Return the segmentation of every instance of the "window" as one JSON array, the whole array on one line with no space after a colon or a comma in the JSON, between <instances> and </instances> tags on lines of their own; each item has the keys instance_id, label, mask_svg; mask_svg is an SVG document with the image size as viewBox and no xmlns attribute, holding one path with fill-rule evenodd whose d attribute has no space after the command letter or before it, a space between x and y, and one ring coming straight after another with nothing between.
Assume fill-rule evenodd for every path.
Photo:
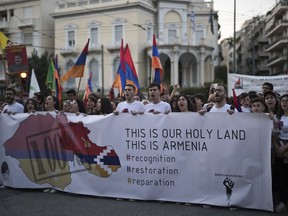
<instances>
[{"instance_id":1,"label":"window","mask_svg":"<svg viewBox=\"0 0 288 216\"><path fill-rule=\"evenodd\" d=\"M24 7L23 9L24 19L32 18L32 13L33 15L32 8L33 7Z\"/></svg>"},{"instance_id":2,"label":"window","mask_svg":"<svg viewBox=\"0 0 288 216\"><path fill-rule=\"evenodd\" d=\"M27 45L32 45L33 43L33 33L31 32L24 32L23 35L23 43Z\"/></svg>"},{"instance_id":3,"label":"window","mask_svg":"<svg viewBox=\"0 0 288 216\"><path fill-rule=\"evenodd\" d=\"M10 17L13 17L14 15L14 10L12 9L10 9ZM8 21L8 20L7 19L7 21Z\"/></svg>"},{"instance_id":4,"label":"window","mask_svg":"<svg viewBox=\"0 0 288 216\"><path fill-rule=\"evenodd\" d=\"M174 43L176 38L177 38L177 30L175 29L168 29L168 43Z\"/></svg>"},{"instance_id":5,"label":"window","mask_svg":"<svg viewBox=\"0 0 288 216\"><path fill-rule=\"evenodd\" d=\"M123 25L115 25L114 28L114 34L115 34L114 38L114 42L117 44L121 44L121 41L123 37Z\"/></svg>"},{"instance_id":6,"label":"window","mask_svg":"<svg viewBox=\"0 0 288 216\"><path fill-rule=\"evenodd\" d=\"M202 30L196 30L195 33L195 39L196 45L200 45L204 37L204 31Z\"/></svg>"},{"instance_id":7,"label":"window","mask_svg":"<svg viewBox=\"0 0 288 216\"><path fill-rule=\"evenodd\" d=\"M96 47L99 43L98 39L99 31L97 27L93 27L95 28L91 28L90 31L90 46L92 47Z\"/></svg>"},{"instance_id":8,"label":"window","mask_svg":"<svg viewBox=\"0 0 288 216\"><path fill-rule=\"evenodd\" d=\"M73 30L69 30L68 33L68 47L72 47L71 48L75 47L75 31Z\"/></svg>"}]
</instances>

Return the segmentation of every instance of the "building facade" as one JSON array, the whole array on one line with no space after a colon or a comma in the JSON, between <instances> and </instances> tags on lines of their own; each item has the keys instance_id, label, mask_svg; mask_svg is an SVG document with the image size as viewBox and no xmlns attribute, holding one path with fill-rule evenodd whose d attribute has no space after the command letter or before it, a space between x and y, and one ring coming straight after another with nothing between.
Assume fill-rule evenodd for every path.
<instances>
[{"instance_id":1,"label":"building facade","mask_svg":"<svg viewBox=\"0 0 288 216\"><path fill-rule=\"evenodd\" d=\"M111 87L119 65L120 42L122 38L129 46L141 87L147 86L151 81L153 75L151 65L153 33L157 38L158 49L164 72L164 81L170 84L179 83L182 87L203 86L205 82L211 82L214 78L214 67L218 62L218 26L217 11L213 11L213 2L206 2L202 0L180 0L176 1L168 0L96 0L66 1L62 0L56 3L54 12L51 14L55 23L55 51L59 59L59 66L63 75L73 65L90 37L89 53L86 60L84 80L92 73L93 90L104 89L106 93ZM79 78L71 79L64 83L64 89L76 88L79 82ZM80 88L84 89L86 81L80 81Z\"/></svg>"},{"instance_id":2,"label":"building facade","mask_svg":"<svg viewBox=\"0 0 288 216\"><path fill-rule=\"evenodd\" d=\"M269 41L269 46L268 44L267 50L269 53L269 60L267 65L271 70L271 74L282 74L288 72L288 0L279 0L273 9L267 13L265 30L266 36Z\"/></svg>"},{"instance_id":3,"label":"building facade","mask_svg":"<svg viewBox=\"0 0 288 216\"><path fill-rule=\"evenodd\" d=\"M0 31L6 35L14 44L22 44L26 45L27 56L31 56L31 53L35 50L40 57L46 50L52 54L54 51L54 21L50 14L54 11L54 7L56 0L51 0L47 1L43 0L0 0ZM4 68L3 64L0 64L0 75L1 91L6 88ZM0 57L3 58L2 52Z\"/></svg>"},{"instance_id":4,"label":"building facade","mask_svg":"<svg viewBox=\"0 0 288 216\"><path fill-rule=\"evenodd\" d=\"M27 50L27 54L29 57L34 49L40 56L46 49L54 53L54 20L50 15L53 11L56 0L42 1L44 0L2 0L0 3L0 31L4 33L14 44L22 44L26 45Z\"/></svg>"}]
</instances>

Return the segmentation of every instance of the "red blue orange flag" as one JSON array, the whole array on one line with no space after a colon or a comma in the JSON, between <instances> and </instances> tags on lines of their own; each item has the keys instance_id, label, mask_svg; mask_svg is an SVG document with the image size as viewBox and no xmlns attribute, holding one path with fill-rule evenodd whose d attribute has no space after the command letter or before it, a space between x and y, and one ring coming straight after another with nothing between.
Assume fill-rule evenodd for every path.
<instances>
[{"instance_id":1,"label":"red blue orange flag","mask_svg":"<svg viewBox=\"0 0 288 216\"><path fill-rule=\"evenodd\" d=\"M87 82L85 92L83 97L85 105L86 103L87 105L87 101L90 93L93 91L92 86L92 72L90 72L89 79L88 77Z\"/></svg>"},{"instance_id":2,"label":"red blue orange flag","mask_svg":"<svg viewBox=\"0 0 288 216\"><path fill-rule=\"evenodd\" d=\"M232 90L233 94L233 100L235 108L239 111L237 112L242 112L242 110L237 97L235 91L234 87Z\"/></svg>"},{"instance_id":3,"label":"red blue orange flag","mask_svg":"<svg viewBox=\"0 0 288 216\"><path fill-rule=\"evenodd\" d=\"M138 75L137 75L136 71L132 58L128 44L127 44L125 48L124 55L125 70L126 74L126 84L130 84L134 85L136 90L135 93L136 95L139 91L140 93L140 87L138 79Z\"/></svg>"},{"instance_id":4,"label":"red blue orange flag","mask_svg":"<svg viewBox=\"0 0 288 216\"><path fill-rule=\"evenodd\" d=\"M120 93L121 96L122 94L122 90L124 90L126 85L126 74L124 60L124 53L123 42L123 38L121 42L120 53L120 63L117 72L116 76L112 85L112 88L118 88Z\"/></svg>"},{"instance_id":5,"label":"red blue orange flag","mask_svg":"<svg viewBox=\"0 0 288 216\"><path fill-rule=\"evenodd\" d=\"M88 54L88 48L90 39L88 39L88 41L85 46L82 52L78 58L75 64L63 75L61 79L63 82L66 81L71 78L82 77L83 77L84 73L85 64L86 62L86 58Z\"/></svg>"},{"instance_id":6,"label":"red blue orange flag","mask_svg":"<svg viewBox=\"0 0 288 216\"><path fill-rule=\"evenodd\" d=\"M61 85L60 76L58 64L58 55L56 55L55 60L54 67L54 71L55 87L55 94L58 99L59 103L60 105L62 101L62 90L63 90Z\"/></svg>"},{"instance_id":7,"label":"red blue orange flag","mask_svg":"<svg viewBox=\"0 0 288 216\"><path fill-rule=\"evenodd\" d=\"M163 70L159 56L158 50L156 42L156 38L154 34L153 36L153 40L152 57L152 68L154 71L154 80L153 82L160 84L162 80L163 76Z\"/></svg>"}]
</instances>

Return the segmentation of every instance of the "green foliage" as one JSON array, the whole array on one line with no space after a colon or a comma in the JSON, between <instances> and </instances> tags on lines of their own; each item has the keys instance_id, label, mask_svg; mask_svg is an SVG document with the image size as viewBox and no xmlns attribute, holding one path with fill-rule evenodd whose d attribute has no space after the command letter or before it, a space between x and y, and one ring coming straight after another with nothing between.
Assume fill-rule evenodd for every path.
<instances>
[{"instance_id":1,"label":"green foliage","mask_svg":"<svg viewBox=\"0 0 288 216\"><path fill-rule=\"evenodd\" d=\"M33 50L32 54L31 52L31 57L28 58L29 65L31 69L34 68L34 71L40 88L44 95L47 95L47 88L45 84L47 74L49 65L49 60L52 56L53 58L53 54L49 54L47 50L39 57L37 51L35 50Z\"/></svg>"},{"instance_id":2,"label":"green foliage","mask_svg":"<svg viewBox=\"0 0 288 216\"><path fill-rule=\"evenodd\" d=\"M208 85L206 87L206 85L203 87L197 87L185 88L181 88L179 92L180 94L193 95L197 93L199 93L203 95L204 95L205 98L208 98L208 96L210 84Z\"/></svg>"},{"instance_id":3,"label":"green foliage","mask_svg":"<svg viewBox=\"0 0 288 216\"><path fill-rule=\"evenodd\" d=\"M218 83L227 84L227 66L225 65L219 65L221 66L216 66L215 69L215 78L214 83Z\"/></svg>"}]
</instances>

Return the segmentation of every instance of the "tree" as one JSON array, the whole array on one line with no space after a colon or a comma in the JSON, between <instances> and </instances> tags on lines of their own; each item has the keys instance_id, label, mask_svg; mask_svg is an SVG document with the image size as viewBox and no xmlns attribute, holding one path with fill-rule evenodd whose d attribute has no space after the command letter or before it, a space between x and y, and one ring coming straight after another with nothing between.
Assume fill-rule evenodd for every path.
<instances>
[{"instance_id":1,"label":"tree","mask_svg":"<svg viewBox=\"0 0 288 216\"><path fill-rule=\"evenodd\" d=\"M215 69L215 78L214 83L220 83L227 84L227 66L225 65L219 65L221 66L216 66Z\"/></svg>"},{"instance_id":2,"label":"tree","mask_svg":"<svg viewBox=\"0 0 288 216\"><path fill-rule=\"evenodd\" d=\"M39 57L37 51L35 50L33 50L32 54L31 52L31 57L28 58L29 65L30 69L34 68L35 75L37 79L39 86L44 95L47 95L47 88L45 84L47 74L49 65L49 60L52 56L53 58L53 54L49 54L47 50Z\"/></svg>"}]
</instances>

